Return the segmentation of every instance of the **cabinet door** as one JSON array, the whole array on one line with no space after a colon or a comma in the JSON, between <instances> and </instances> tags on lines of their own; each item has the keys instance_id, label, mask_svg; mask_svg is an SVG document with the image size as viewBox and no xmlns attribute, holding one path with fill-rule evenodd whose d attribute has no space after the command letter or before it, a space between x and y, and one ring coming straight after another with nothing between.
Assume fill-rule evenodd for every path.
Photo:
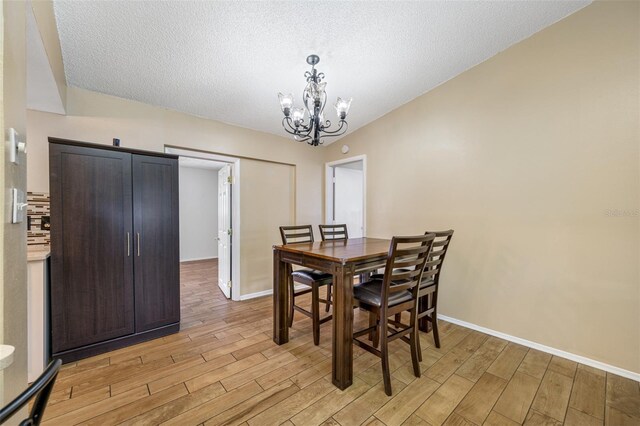
<instances>
[{"instance_id":1,"label":"cabinet door","mask_svg":"<svg viewBox=\"0 0 640 426\"><path fill-rule=\"evenodd\" d=\"M132 215L131 154L112 151L57 144L50 144L51 230L52 265L51 298L51 328L53 353L83 346L134 333L134 315Z\"/></svg>"},{"instance_id":2,"label":"cabinet door","mask_svg":"<svg viewBox=\"0 0 640 426\"><path fill-rule=\"evenodd\" d=\"M135 252L135 293L136 331L140 332L161 326L178 322L180 318L179 237L178 160L133 154L133 181Z\"/></svg>"}]
</instances>

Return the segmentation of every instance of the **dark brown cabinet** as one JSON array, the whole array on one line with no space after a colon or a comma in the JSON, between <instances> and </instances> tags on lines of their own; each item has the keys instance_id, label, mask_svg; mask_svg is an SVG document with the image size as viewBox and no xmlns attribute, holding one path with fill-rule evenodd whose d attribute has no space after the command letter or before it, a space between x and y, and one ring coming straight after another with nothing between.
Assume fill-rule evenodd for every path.
<instances>
[{"instance_id":1,"label":"dark brown cabinet","mask_svg":"<svg viewBox=\"0 0 640 426\"><path fill-rule=\"evenodd\" d=\"M174 284L179 281L179 260L178 175L177 161L172 159L133 155L133 198L134 228L136 243L135 272L135 308L136 331L141 332L179 321L180 314L179 298L179 286ZM160 259L175 259L175 262L157 261Z\"/></svg>"},{"instance_id":2,"label":"dark brown cabinet","mask_svg":"<svg viewBox=\"0 0 640 426\"><path fill-rule=\"evenodd\" d=\"M178 162L175 156L143 152L50 138L51 241L52 259L50 299L52 355L67 362L178 331L180 318L179 275Z\"/></svg>"}]
</instances>

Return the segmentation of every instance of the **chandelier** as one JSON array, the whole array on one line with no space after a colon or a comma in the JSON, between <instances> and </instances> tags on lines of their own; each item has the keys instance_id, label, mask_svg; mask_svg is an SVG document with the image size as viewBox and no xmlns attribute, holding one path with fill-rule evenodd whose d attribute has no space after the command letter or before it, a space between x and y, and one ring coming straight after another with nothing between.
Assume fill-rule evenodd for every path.
<instances>
[{"instance_id":1,"label":"chandelier","mask_svg":"<svg viewBox=\"0 0 640 426\"><path fill-rule=\"evenodd\" d=\"M309 55L306 61L312 67L310 71L305 72L307 83L303 93L303 101L304 109L300 107L293 107L293 94L282 95L282 93L278 94L282 111L284 115L282 124L286 132L294 136L295 141L306 142L314 147L323 143L322 138L339 136L347 132L348 124L345 120L349 110L352 99L342 99L338 97L334 106L339 120L339 126L331 131L331 121L324 118L324 110L327 96L325 90L326 82L322 82L325 73L318 72L315 67L321 59L316 55Z\"/></svg>"}]
</instances>

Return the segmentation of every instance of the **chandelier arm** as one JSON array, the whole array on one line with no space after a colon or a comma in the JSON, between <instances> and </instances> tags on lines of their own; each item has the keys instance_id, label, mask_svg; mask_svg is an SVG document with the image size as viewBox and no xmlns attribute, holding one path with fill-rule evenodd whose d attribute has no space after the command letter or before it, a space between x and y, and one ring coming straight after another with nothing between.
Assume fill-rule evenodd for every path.
<instances>
[{"instance_id":1,"label":"chandelier arm","mask_svg":"<svg viewBox=\"0 0 640 426\"><path fill-rule=\"evenodd\" d=\"M310 136L301 137L297 136L294 136L294 140L298 141L299 142L304 142L314 139Z\"/></svg>"},{"instance_id":2,"label":"chandelier arm","mask_svg":"<svg viewBox=\"0 0 640 426\"><path fill-rule=\"evenodd\" d=\"M309 134L311 130L311 128L302 124L300 126L296 127L292 125L292 119L289 117L284 117L282 123L283 128L287 131L287 133L294 135L299 135L297 134L305 133Z\"/></svg>"},{"instance_id":3,"label":"chandelier arm","mask_svg":"<svg viewBox=\"0 0 640 426\"><path fill-rule=\"evenodd\" d=\"M295 127L291 125L291 121L292 121L290 117L284 117L282 121L282 125L285 131L290 134L295 134Z\"/></svg>"},{"instance_id":4,"label":"chandelier arm","mask_svg":"<svg viewBox=\"0 0 640 426\"><path fill-rule=\"evenodd\" d=\"M296 139L299 135L300 137L300 132L289 124L288 122L287 125L284 125L284 119L283 121L283 128L288 134L293 135Z\"/></svg>"},{"instance_id":5,"label":"chandelier arm","mask_svg":"<svg viewBox=\"0 0 640 426\"><path fill-rule=\"evenodd\" d=\"M336 130L332 131L324 130L325 135L329 137L334 136L339 136L346 132L348 128L348 123L344 120L340 120L340 125Z\"/></svg>"}]
</instances>

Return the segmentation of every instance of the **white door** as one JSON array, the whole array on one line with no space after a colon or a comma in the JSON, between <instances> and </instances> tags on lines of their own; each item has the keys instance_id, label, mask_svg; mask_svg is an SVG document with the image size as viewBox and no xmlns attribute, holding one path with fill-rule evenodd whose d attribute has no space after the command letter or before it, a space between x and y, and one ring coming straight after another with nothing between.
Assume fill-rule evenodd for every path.
<instances>
[{"instance_id":1,"label":"white door","mask_svg":"<svg viewBox=\"0 0 640 426\"><path fill-rule=\"evenodd\" d=\"M349 238L359 238L364 236L364 191L363 170L354 169L354 168L337 166L333 168L334 172L334 201L333 224L347 224Z\"/></svg>"},{"instance_id":2,"label":"white door","mask_svg":"<svg viewBox=\"0 0 640 426\"><path fill-rule=\"evenodd\" d=\"M232 234L231 211L231 165L227 165L218 171L218 285L227 298L231 298L231 238Z\"/></svg>"}]
</instances>

